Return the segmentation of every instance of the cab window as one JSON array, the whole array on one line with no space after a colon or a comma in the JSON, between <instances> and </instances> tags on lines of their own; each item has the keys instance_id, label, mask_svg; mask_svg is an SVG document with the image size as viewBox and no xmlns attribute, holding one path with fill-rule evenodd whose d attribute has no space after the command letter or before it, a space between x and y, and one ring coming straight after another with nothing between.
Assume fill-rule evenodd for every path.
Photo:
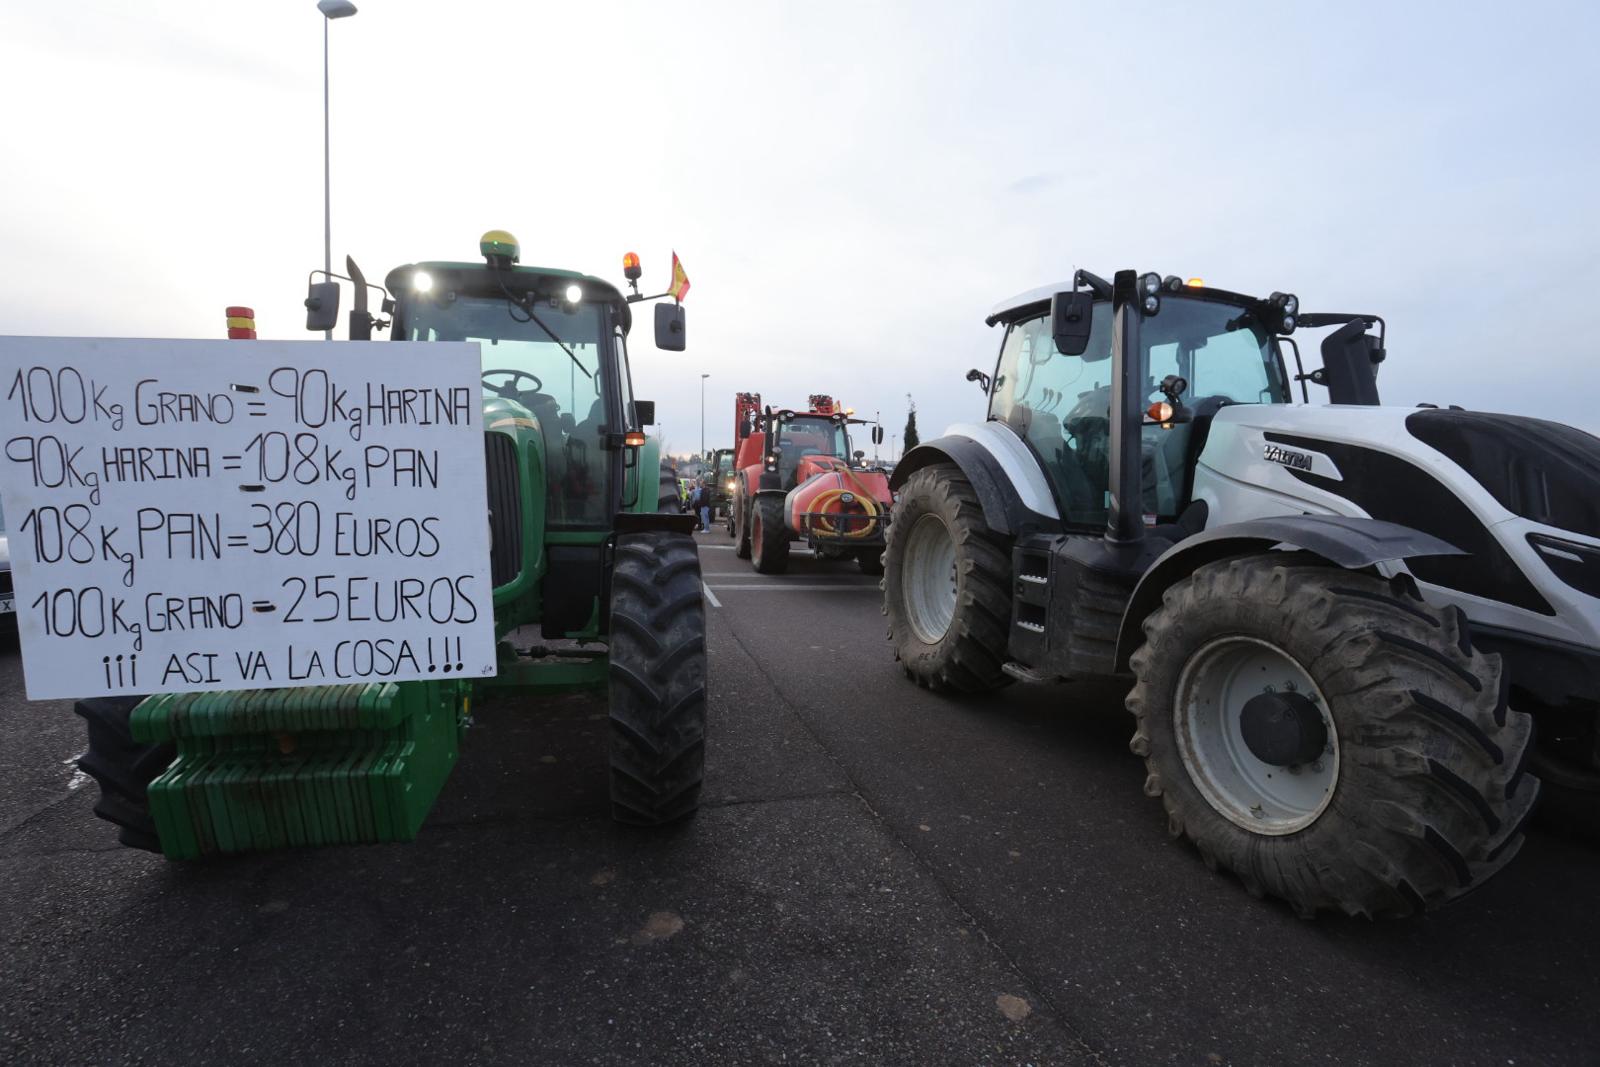
<instances>
[{"instance_id":1,"label":"cab window","mask_svg":"<svg viewBox=\"0 0 1600 1067\"><path fill-rule=\"evenodd\" d=\"M548 480L547 505L552 526L594 526L610 518L609 465L602 446L601 428L606 424L602 366L611 337L602 327L604 312L601 305L539 306L535 313L550 333L502 298L459 295L450 300L422 300L410 309L405 320L407 340L471 341L480 343L485 398L498 397L522 405L537 421L545 446Z\"/></svg>"},{"instance_id":2,"label":"cab window","mask_svg":"<svg viewBox=\"0 0 1600 1067\"><path fill-rule=\"evenodd\" d=\"M1008 327L992 389L989 418L1007 423L1029 444L1049 476L1066 522L1080 526L1104 524L1109 512L1110 409L1114 370L1111 359L1111 307L1106 301L1094 304L1089 343L1082 356L1067 356L1055 349L1048 313L1020 321ZM1189 382L1180 400L1190 411L1206 415L1229 403L1289 403L1289 387L1270 335L1236 305L1194 298L1168 297L1159 314L1140 323L1142 407L1164 398L1159 385L1171 374ZM1188 502L1193 461L1190 451L1191 423L1143 426L1141 458L1144 510L1148 521L1172 521Z\"/></svg>"}]
</instances>

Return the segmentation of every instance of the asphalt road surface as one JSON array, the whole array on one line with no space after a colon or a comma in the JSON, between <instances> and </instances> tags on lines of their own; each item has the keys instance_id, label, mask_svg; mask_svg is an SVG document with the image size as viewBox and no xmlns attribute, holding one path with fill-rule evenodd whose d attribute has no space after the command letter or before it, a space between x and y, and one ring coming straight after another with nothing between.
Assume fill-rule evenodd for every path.
<instances>
[{"instance_id":1,"label":"asphalt road surface","mask_svg":"<svg viewBox=\"0 0 1600 1067\"><path fill-rule=\"evenodd\" d=\"M983 700L944 699L906 683L889 656L875 584L852 564L797 557L783 578L755 576L721 534L703 535L713 692L706 806L687 826L657 834L616 829L606 818L603 702L574 696L537 709L507 702L481 709L445 797L414 844L285 853L181 865L122 848L91 812L96 787L74 774L83 731L66 703L26 704L14 646L0 655L0 1062L509 1062L525 1063L1592 1064L1600 1055L1600 852L1538 830L1506 874L1455 906L1421 920L1380 923L1329 917L1309 923L1206 870L1190 847L1168 839L1158 804L1146 798L1117 689L1081 686L1015 687Z\"/></svg>"}]
</instances>

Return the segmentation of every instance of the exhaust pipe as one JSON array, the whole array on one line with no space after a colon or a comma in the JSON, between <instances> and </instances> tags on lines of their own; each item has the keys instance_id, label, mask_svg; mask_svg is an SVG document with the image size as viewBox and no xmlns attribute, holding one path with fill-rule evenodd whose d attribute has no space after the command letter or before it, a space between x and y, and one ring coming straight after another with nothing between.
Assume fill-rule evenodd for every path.
<instances>
[{"instance_id":1,"label":"exhaust pipe","mask_svg":"<svg viewBox=\"0 0 1600 1067\"><path fill-rule=\"evenodd\" d=\"M1112 284L1112 340L1113 380L1110 419L1110 503L1105 540L1124 547L1144 540L1145 528L1142 501L1142 459L1141 430L1144 414L1139 332L1141 317L1137 289L1137 272L1123 269L1115 274Z\"/></svg>"}]
</instances>

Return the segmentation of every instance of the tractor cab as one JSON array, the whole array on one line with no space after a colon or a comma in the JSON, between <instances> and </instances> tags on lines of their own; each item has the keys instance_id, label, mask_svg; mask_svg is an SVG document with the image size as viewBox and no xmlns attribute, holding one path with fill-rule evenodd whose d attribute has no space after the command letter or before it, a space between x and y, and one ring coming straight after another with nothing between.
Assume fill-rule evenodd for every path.
<instances>
[{"instance_id":1,"label":"tractor cab","mask_svg":"<svg viewBox=\"0 0 1600 1067\"><path fill-rule=\"evenodd\" d=\"M761 408L757 394L740 394L736 418L736 433L739 443L737 469L760 465L760 487L770 490L790 490L817 474L852 466L851 444L848 428L851 418L829 395L815 394L808 397L808 410Z\"/></svg>"},{"instance_id":2,"label":"tractor cab","mask_svg":"<svg viewBox=\"0 0 1600 1067\"><path fill-rule=\"evenodd\" d=\"M654 420L653 403L633 398L627 348L634 302L648 298L637 295L638 258L629 252L623 267L635 293L628 295L601 278L568 270L520 265L520 246L509 232L492 229L479 240L482 262L422 261L391 269L383 287L368 284L352 260L347 260L348 276L332 276L309 287L307 329L330 329L338 319L338 277L351 282L356 301L349 315L350 339L368 339L374 329L389 329L391 340L476 342L480 348L494 583L506 628L538 620L546 637L598 635L604 632L605 546L623 513L658 510L658 446L643 431ZM657 306L657 347L672 351L683 350L683 308ZM367 291L381 292L385 321L367 312Z\"/></svg>"},{"instance_id":3,"label":"tractor cab","mask_svg":"<svg viewBox=\"0 0 1600 1067\"><path fill-rule=\"evenodd\" d=\"M721 448L714 451L710 475L710 483L712 506L716 509L725 509L731 499L734 486L734 460L735 450L731 448Z\"/></svg>"},{"instance_id":4,"label":"tractor cab","mask_svg":"<svg viewBox=\"0 0 1600 1067\"><path fill-rule=\"evenodd\" d=\"M412 341L470 341L480 343L485 418L488 422L525 420L537 425L546 461L545 507L550 529L605 528L623 504L624 448L627 433L643 431L632 396L626 342L632 323L631 309L622 292L604 280L570 271L517 265L518 249L510 234L491 232L480 242L486 263L422 262L391 270L385 283L395 302L392 339Z\"/></svg>"},{"instance_id":5,"label":"tractor cab","mask_svg":"<svg viewBox=\"0 0 1600 1067\"><path fill-rule=\"evenodd\" d=\"M1175 523L1194 500L1193 474L1216 412L1234 404L1291 404L1293 381L1329 384L1332 402L1376 404L1376 367L1383 357L1382 339L1366 335L1366 327L1383 324L1376 316L1300 315L1297 297L1277 292L1264 299L1206 287L1200 279L1139 275L1132 303L1138 313L1120 349L1126 368L1113 358L1113 317L1111 284L1082 270L1068 292L1058 287L1025 293L997 307L986 321L1007 327L992 379L974 370L967 377L982 382L989 396L988 420L1007 424L1038 455L1066 525L1091 529L1109 522L1117 487L1113 461L1113 401L1119 384L1127 389L1128 443L1130 490L1136 476L1138 509L1128 521L1154 525ZM1291 336L1297 326L1341 326L1323 345L1325 367L1307 375L1299 366L1299 350ZM1293 351L1298 373L1290 376L1283 355L1285 346ZM1137 453L1130 445L1136 427Z\"/></svg>"}]
</instances>

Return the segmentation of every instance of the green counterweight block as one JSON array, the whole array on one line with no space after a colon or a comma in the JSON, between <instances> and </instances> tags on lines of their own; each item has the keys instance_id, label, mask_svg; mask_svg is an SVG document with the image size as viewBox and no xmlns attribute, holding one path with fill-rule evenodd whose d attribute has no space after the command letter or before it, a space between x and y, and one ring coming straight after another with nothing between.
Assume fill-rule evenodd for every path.
<instances>
[{"instance_id":1,"label":"green counterweight block","mask_svg":"<svg viewBox=\"0 0 1600 1067\"><path fill-rule=\"evenodd\" d=\"M174 859L298 846L408 840L415 837L457 758L461 714L470 689L465 681L409 682L160 695L148 698L132 712L133 737L143 742L172 741L178 757L148 788L150 807L164 853Z\"/></svg>"}]
</instances>

